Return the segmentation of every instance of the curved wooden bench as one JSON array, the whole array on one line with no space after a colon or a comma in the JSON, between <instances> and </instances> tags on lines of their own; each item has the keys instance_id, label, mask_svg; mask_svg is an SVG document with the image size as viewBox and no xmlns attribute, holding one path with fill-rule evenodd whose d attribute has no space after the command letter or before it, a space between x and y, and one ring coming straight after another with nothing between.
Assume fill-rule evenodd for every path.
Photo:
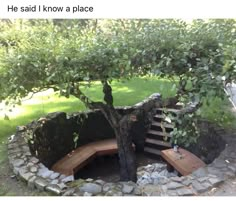
<instances>
[{"instance_id":1,"label":"curved wooden bench","mask_svg":"<svg viewBox=\"0 0 236 201\"><path fill-rule=\"evenodd\" d=\"M104 140L90 143L86 145L84 145L74 150L58 161L53 165L52 170L60 173L66 175L73 175L79 170L82 168L97 156L108 155L112 155L118 152L118 148L117 144L116 139L107 139L109 140Z\"/></svg>"},{"instance_id":2,"label":"curved wooden bench","mask_svg":"<svg viewBox=\"0 0 236 201\"><path fill-rule=\"evenodd\" d=\"M174 151L171 147L171 149L162 150L161 152L161 156L164 158L167 163L167 167L168 171L171 171L173 168L177 170L180 174L184 176L190 174L194 171L201 167L204 167L206 164L199 158L195 155L188 151L182 148L178 148L178 152L174 152Z\"/></svg>"}]
</instances>

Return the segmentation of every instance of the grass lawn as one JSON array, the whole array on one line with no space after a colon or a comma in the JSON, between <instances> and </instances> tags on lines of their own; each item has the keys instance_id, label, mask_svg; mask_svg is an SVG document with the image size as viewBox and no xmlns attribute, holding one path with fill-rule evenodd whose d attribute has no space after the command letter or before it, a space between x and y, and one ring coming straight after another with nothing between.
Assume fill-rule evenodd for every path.
<instances>
[{"instance_id":1,"label":"grass lawn","mask_svg":"<svg viewBox=\"0 0 236 201\"><path fill-rule=\"evenodd\" d=\"M0 163L6 160L7 155L6 152L6 143L9 136L15 132L16 126L26 124L48 113L57 111L72 112L87 110L80 101L73 97L67 98L63 97L59 97L59 95L51 90L46 91L36 95L31 99L23 102L22 106L18 106L6 114L10 117L9 121L3 119L4 115L4 110L0 111ZM115 106L123 106L132 105L144 99L153 93L161 93L164 98L174 96L175 90L170 82L166 80L153 77L146 78L135 78L131 80L117 81L112 82L114 101ZM226 98L224 101L213 97L210 106L206 106L202 109L204 117L213 121L218 121L223 118L223 122L224 126L232 126L236 122L234 116L229 110L229 102ZM84 88L83 90L87 95L95 100L101 100L103 95L101 85L96 82L93 88Z\"/></svg>"}]
</instances>

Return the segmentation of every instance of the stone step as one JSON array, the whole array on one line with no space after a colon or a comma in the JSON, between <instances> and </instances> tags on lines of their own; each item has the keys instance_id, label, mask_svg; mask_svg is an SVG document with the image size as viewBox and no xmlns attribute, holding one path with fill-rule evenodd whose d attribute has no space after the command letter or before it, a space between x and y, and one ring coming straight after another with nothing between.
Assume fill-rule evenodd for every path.
<instances>
[{"instance_id":1,"label":"stone step","mask_svg":"<svg viewBox=\"0 0 236 201\"><path fill-rule=\"evenodd\" d=\"M170 133L163 133L163 132L150 129L151 130L148 130L147 134L150 135L156 136L167 137L171 137Z\"/></svg>"},{"instance_id":2,"label":"stone step","mask_svg":"<svg viewBox=\"0 0 236 201\"><path fill-rule=\"evenodd\" d=\"M162 114L164 112L165 113L166 112L175 113L175 114L179 112L180 110L181 109L167 108L157 108L156 110L157 114Z\"/></svg>"},{"instance_id":3,"label":"stone step","mask_svg":"<svg viewBox=\"0 0 236 201\"><path fill-rule=\"evenodd\" d=\"M160 119L164 119L166 116L162 114L157 114L155 115L154 116L154 117Z\"/></svg>"},{"instance_id":4,"label":"stone step","mask_svg":"<svg viewBox=\"0 0 236 201\"><path fill-rule=\"evenodd\" d=\"M147 147L147 144L150 144L159 146L171 148L171 143L169 142L159 140L148 138L146 138L145 142Z\"/></svg>"},{"instance_id":5,"label":"stone step","mask_svg":"<svg viewBox=\"0 0 236 201\"><path fill-rule=\"evenodd\" d=\"M148 147L144 147L144 152L147 153L156 155L161 156L161 151L160 150Z\"/></svg>"},{"instance_id":6,"label":"stone step","mask_svg":"<svg viewBox=\"0 0 236 201\"><path fill-rule=\"evenodd\" d=\"M169 128L173 129L174 127L174 125L164 122L157 122L153 121L151 125L154 126L160 127L163 128L161 127Z\"/></svg>"}]
</instances>

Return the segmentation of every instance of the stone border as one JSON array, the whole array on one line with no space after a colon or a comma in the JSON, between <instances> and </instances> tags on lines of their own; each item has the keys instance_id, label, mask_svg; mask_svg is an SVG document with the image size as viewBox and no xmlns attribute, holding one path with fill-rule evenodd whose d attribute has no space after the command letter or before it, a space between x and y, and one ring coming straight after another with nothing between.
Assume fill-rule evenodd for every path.
<instances>
[{"instance_id":1,"label":"stone border","mask_svg":"<svg viewBox=\"0 0 236 201\"><path fill-rule=\"evenodd\" d=\"M84 180L80 179L74 181L74 176L66 176L50 170L46 167L35 157L31 155L28 145L24 138L24 134L27 135L27 132L23 126L9 139L8 148L8 155L10 166L17 177L26 182L29 188L33 189L37 189L41 191L49 191L56 195L93 196L91 195L108 196L143 195L150 196L173 196L196 195L204 193L217 186L229 178L234 178L236 175L236 154L235 150L236 136L224 136L224 139L226 139L227 145L224 151L210 164L203 168L199 169L190 175L179 177L171 173L169 174L165 169L165 165L153 164L138 168L138 179L137 183L127 182L107 183L101 180L88 179ZM222 133L222 130L218 130L217 133Z\"/></svg>"}]
</instances>

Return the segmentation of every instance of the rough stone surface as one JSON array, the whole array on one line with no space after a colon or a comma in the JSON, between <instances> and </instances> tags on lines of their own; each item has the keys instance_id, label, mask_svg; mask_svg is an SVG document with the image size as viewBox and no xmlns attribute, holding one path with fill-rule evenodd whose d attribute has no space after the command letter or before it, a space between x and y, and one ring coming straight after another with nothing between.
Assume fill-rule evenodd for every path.
<instances>
[{"instance_id":1,"label":"rough stone surface","mask_svg":"<svg viewBox=\"0 0 236 201\"><path fill-rule=\"evenodd\" d=\"M211 178L209 179L210 185L211 183L213 187L214 185L214 187L222 183L224 181L222 179L218 178Z\"/></svg>"},{"instance_id":2,"label":"rough stone surface","mask_svg":"<svg viewBox=\"0 0 236 201\"><path fill-rule=\"evenodd\" d=\"M20 159L15 159L17 160L12 161L12 165L15 167L19 167L23 165L24 164L24 160Z\"/></svg>"},{"instance_id":3,"label":"rough stone surface","mask_svg":"<svg viewBox=\"0 0 236 201\"><path fill-rule=\"evenodd\" d=\"M47 180L42 178L37 178L35 181L35 183L36 187L40 190L44 190L45 188L48 184Z\"/></svg>"},{"instance_id":4,"label":"rough stone surface","mask_svg":"<svg viewBox=\"0 0 236 201\"><path fill-rule=\"evenodd\" d=\"M28 181L31 177L35 176L35 174L30 172L23 172L19 174L22 179L26 181Z\"/></svg>"},{"instance_id":5,"label":"rough stone surface","mask_svg":"<svg viewBox=\"0 0 236 201\"><path fill-rule=\"evenodd\" d=\"M127 194L131 193L134 189L134 185L126 184L124 184L122 190L123 193Z\"/></svg>"},{"instance_id":6,"label":"rough stone surface","mask_svg":"<svg viewBox=\"0 0 236 201\"><path fill-rule=\"evenodd\" d=\"M84 184L81 188L80 186L80 191L85 192L91 193L93 194L97 194L102 192L102 187L100 185L92 183L88 183Z\"/></svg>"},{"instance_id":7,"label":"rough stone surface","mask_svg":"<svg viewBox=\"0 0 236 201\"><path fill-rule=\"evenodd\" d=\"M60 195L61 194L61 190L59 186L55 184L53 184L55 185L51 184L47 186L46 189L47 190L57 195Z\"/></svg>"},{"instance_id":8,"label":"rough stone surface","mask_svg":"<svg viewBox=\"0 0 236 201\"><path fill-rule=\"evenodd\" d=\"M205 185L200 183L197 181L193 181L192 184L193 189L195 189L197 193L202 193L208 190L209 188L209 187Z\"/></svg>"},{"instance_id":9,"label":"rough stone surface","mask_svg":"<svg viewBox=\"0 0 236 201\"><path fill-rule=\"evenodd\" d=\"M177 190L177 194L181 196L190 196L194 195L194 191L193 193L192 189L182 188L184 189L179 189Z\"/></svg>"},{"instance_id":10,"label":"rough stone surface","mask_svg":"<svg viewBox=\"0 0 236 201\"><path fill-rule=\"evenodd\" d=\"M169 182L171 183L167 184L167 189L171 190L175 190L175 189L185 186L183 184L176 182Z\"/></svg>"},{"instance_id":11,"label":"rough stone surface","mask_svg":"<svg viewBox=\"0 0 236 201\"><path fill-rule=\"evenodd\" d=\"M55 172L50 175L50 179L54 180L55 179L59 177L60 175L60 173Z\"/></svg>"},{"instance_id":12,"label":"rough stone surface","mask_svg":"<svg viewBox=\"0 0 236 201\"><path fill-rule=\"evenodd\" d=\"M74 176L72 175L70 176L68 176L62 179L61 181L65 183L69 182L74 181Z\"/></svg>"},{"instance_id":13,"label":"rough stone surface","mask_svg":"<svg viewBox=\"0 0 236 201\"><path fill-rule=\"evenodd\" d=\"M35 176L31 177L28 181L28 186L30 189L34 189L35 187L35 181L37 178L38 177Z\"/></svg>"}]
</instances>

